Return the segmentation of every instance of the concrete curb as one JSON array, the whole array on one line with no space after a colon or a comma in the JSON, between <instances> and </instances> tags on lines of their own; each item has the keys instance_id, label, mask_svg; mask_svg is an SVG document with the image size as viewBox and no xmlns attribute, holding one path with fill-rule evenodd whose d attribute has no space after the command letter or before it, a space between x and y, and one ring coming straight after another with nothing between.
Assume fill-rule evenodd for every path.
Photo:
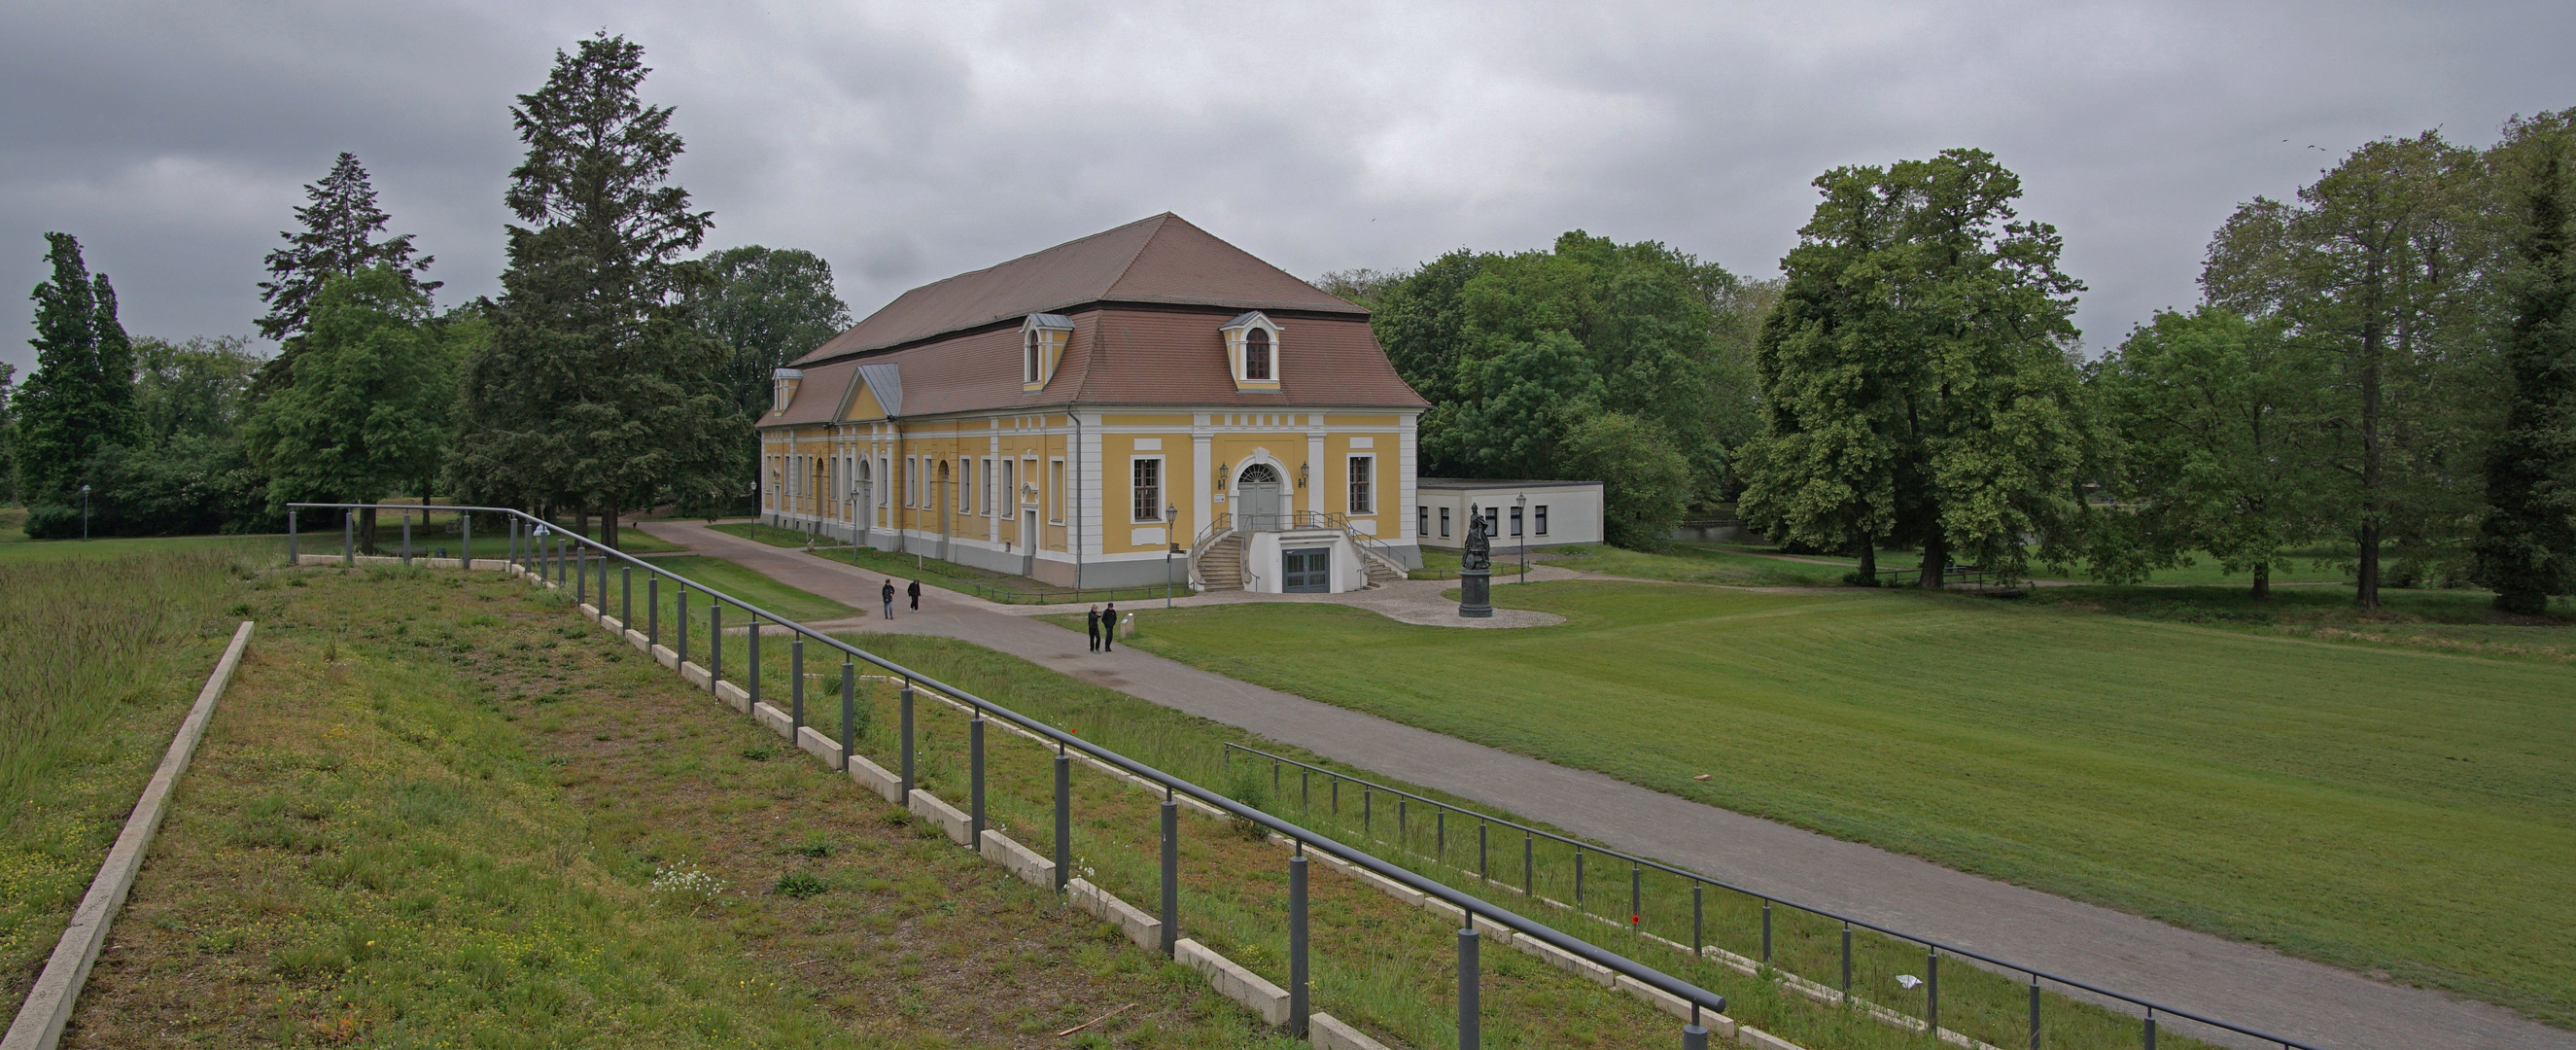
<instances>
[{"instance_id":1,"label":"concrete curb","mask_svg":"<svg viewBox=\"0 0 2576 1050\"><path fill-rule=\"evenodd\" d=\"M1140 947L1159 954L1161 922L1082 878L1076 877L1068 881L1066 891L1069 902L1076 908L1116 927Z\"/></svg>"},{"instance_id":2,"label":"concrete curb","mask_svg":"<svg viewBox=\"0 0 2576 1050\"><path fill-rule=\"evenodd\" d=\"M184 774L215 706L233 675L255 628L251 621L242 621L142 795L5 1037L0 1037L0 1050L50 1050L57 1045L115 918L130 891L180 777Z\"/></svg>"},{"instance_id":3,"label":"concrete curb","mask_svg":"<svg viewBox=\"0 0 2576 1050\"><path fill-rule=\"evenodd\" d=\"M1053 889L1055 866L1053 862L1011 839L998 830L983 830L979 853L987 860L1004 868L1023 881L1042 888Z\"/></svg>"},{"instance_id":4,"label":"concrete curb","mask_svg":"<svg viewBox=\"0 0 2576 1050\"><path fill-rule=\"evenodd\" d=\"M1250 1009L1272 1026L1284 1026L1289 1020L1289 997L1286 991L1192 939L1182 938L1175 945L1174 960L1202 972L1218 992Z\"/></svg>"},{"instance_id":5,"label":"concrete curb","mask_svg":"<svg viewBox=\"0 0 2576 1050\"><path fill-rule=\"evenodd\" d=\"M916 788L910 793L909 808L912 813L934 824L951 840L962 846L970 846L969 819L966 814L925 790Z\"/></svg>"},{"instance_id":6,"label":"concrete curb","mask_svg":"<svg viewBox=\"0 0 2576 1050\"><path fill-rule=\"evenodd\" d=\"M1327 1013L1318 1013L1310 1015L1308 1039L1314 1050L1388 1050L1390 1049Z\"/></svg>"}]
</instances>

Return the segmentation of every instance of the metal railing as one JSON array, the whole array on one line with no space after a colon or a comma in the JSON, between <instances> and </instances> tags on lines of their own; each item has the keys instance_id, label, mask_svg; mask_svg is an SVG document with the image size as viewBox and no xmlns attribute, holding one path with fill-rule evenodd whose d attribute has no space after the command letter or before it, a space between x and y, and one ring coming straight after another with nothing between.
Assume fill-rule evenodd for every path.
<instances>
[{"instance_id":1,"label":"metal railing","mask_svg":"<svg viewBox=\"0 0 2576 1050\"><path fill-rule=\"evenodd\" d=\"M2028 1046L2042 1048L2042 981L2054 983L2142 1010L2141 1037L2145 1050L2155 1050L2158 1016L2181 1018L2286 1050L2324 1050L2311 1044L2228 1022L1840 913L1739 886L1715 877L1597 845L1281 755L1229 742L1223 744L1228 760L1237 752L1272 763L1274 789L1278 788L1280 768L1301 770L1301 793L1312 791L1305 778L1320 775L1328 779L1332 810L1338 816L1342 783L1361 787L1362 835L1372 837L1376 794L1398 799L1398 835L1403 839L1411 803L1432 807L1438 824L1436 862L1447 864L1447 815L1471 816L1477 823L1477 868L1471 873L1480 880L1510 888L1509 879L1495 880L1489 864L1489 837L1494 827L1518 832L1524 837L1521 894L1527 899L1540 899L1533 843L1544 839L1573 850L1574 902L1552 902L1584 914L1583 859L1587 853L1628 865L1631 872L1628 926L1642 928L1645 914L1644 872L1654 871L1685 880L1692 890L1693 923L1689 951L1696 957L1706 950L1702 888L1712 886L1762 903L1761 965L1772 965L1772 910L1775 904L1842 924L1840 994L1852 997L1853 929L1865 930L1923 947L1927 969L1925 1026L1939 1030L1938 958L1948 954L2030 978Z\"/></svg>"},{"instance_id":2,"label":"metal railing","mask_svg":"<svg viewBox=\"0 0 2576 1050\"><path fill-rule=\"evenodd\" d=\"M1193 588L1204 589L1205 581L1198 568L1201 557L1214 544L1240 531L1285 531L1301 529L1332 529L1340 532L1353 543L1363 559L1376 559L1390 572L1400 577L1410 572L1391 546L1357 530L1347 515L1340 512L1306 511L1289 511L1260 517L1263 527L1236 528L1236 517L1230 512L1217 514L1194 538L1188 553L1188 570ZM1247 566L1246 580L1252 578Z\"/></svg>"},{"instance_id":3,"label":"metal railing","mask_svg":"<svg viewBox=\"0 0 2576 1050\"><path fill-rule=\"evenodd\" d=\"M866 663L901 681L900 792L908 800L915 783L914 697L917 685L969 704L977 717L970 723L973 824L980 837L984 822L983 720L994 717L1054 747L1054 874L1057 892L1064 892L1071 870L1071 765L1074 752L1164 789L1162 829L1163 945L1169 952L1178 930L1176 824L1170 799L1177 794L1289 840L1296 851L1290 859L1290 1032L1301 1038L1308 1036L1307 947L1303 933L1306 852L1318 852L1457 909L1463 916L1457 935L1459 1048L1478 1050L1479 920L1590 963L1688 1003L1692 1015L1681 1032L1684 1050L1706 1050L1709 1035L1700 1015L1725 1011L1725 997L1251 806L1192 783L738 598L508 507L445 506L438 510L462 513L467 569L477 561L498 560L570 590L577 603L589 605L592 576L597 575L599 613L608 612L610 570L618 570L621 629L632 629L633 574L642 569L647 581L647 646L660 647L658 588L665 579L679 590L673 647L676 667L691 666L686 597L694 591L708 597L706 687L712 693L722 685L723 607L731 604L749 617L749 660L756 669L763 624L788 631L798 673L792 675L793 740L804 727L803 649L809 641L843 655L839 747L844 770L854 753L855 664ZM472 559L472 515L495 515L509 527L505 559ZM415 504L290 503L287 564L300 565L296 509L427 510ZM758 709L762 674L747 675L748 708ZM357 564L352 536L344 528L342 565Z\"/></svg>"}]
</instances>

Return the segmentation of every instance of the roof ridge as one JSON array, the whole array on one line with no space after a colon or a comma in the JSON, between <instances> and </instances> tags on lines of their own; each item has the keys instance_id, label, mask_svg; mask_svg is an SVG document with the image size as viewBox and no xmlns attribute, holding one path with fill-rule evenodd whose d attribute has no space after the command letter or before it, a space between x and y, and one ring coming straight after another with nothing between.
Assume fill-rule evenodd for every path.
<instances>
[{"instance_id":1,"label":"roof ridge","mask_svg":"<svg viewBox=\"0 0 2576 1050\"><path fill-rule=\"evenodd\" d=\"M919 292L990 272L1036 257L1117 234L1135 227L1167 218L1178 218L1174 213L1167 211L1161 213L1017 256L980 269L962 272L908 289L897 296L897 300ZM1117 271L1123 277L1127 267L1134 265L1135 255ZM1149 234L1143 239L1148 243L1159 231L1159 227L1154 234Z\"/></svg>"}]
</instances>

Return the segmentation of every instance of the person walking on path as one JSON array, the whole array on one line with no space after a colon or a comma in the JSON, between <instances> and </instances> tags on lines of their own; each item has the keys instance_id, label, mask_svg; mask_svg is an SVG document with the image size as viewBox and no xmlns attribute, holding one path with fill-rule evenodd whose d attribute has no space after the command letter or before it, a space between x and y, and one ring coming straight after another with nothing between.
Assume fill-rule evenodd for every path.
<instances>
[{"instance_id":1,"label":"person walking on path","mask_svg":"<svg viewBox=\"0 0 2576 1050\"><path fill-rule=\"evenodd\" d=\"M894 605L896 590L889 577L884 583L881 590L884 617L890 619L894 618Z\"/></svg>"},{"instance_id":2,"label":"person walking on path","mask_svg":"<svg viewBox=\"0 0 2576 1050\"><path fill-rule=\"evenodd\" d=\"M906 592L909 598L910 611L919 612L919 602L922 592L922 587L918 579L909 582Z\"/></svg>"},{"instance_id":3,"label":"person walking on path","mask_svg":"<svg viewBox=\"0 0 2576 1050\"><path fill-rule=\"evenodd\" d=\"M1101 625L1103 629L1101 639L1101 647L1103 651L1114 651L1114 643L1118 617L1114 602L1106 606L1101 615Z\"/></svg>"},{"instance_id":4,"label":"person walking on path","mask_svg":"<svg viewBox=\"0 0 2576 1050\"><path fill-rule=\"evenodd\" d=\"M1087 613L1087 632L1089 636L1090 650L1095 653L1101 651L1102 633L1101 613L1099 607L1095 605L1090 608Z\"/></svg>"}]
</instances>

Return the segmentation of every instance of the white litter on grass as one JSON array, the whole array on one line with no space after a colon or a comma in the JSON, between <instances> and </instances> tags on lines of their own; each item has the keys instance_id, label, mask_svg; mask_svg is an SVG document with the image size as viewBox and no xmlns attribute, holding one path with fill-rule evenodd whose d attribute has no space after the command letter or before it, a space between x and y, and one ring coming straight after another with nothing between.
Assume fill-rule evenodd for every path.
<instances>
[{"instance_id":1,"label":"white litter on grass","mask_svg":"<svg viewBox=\"0 0 2576 1050\"><path fill-rule=\"evenodd\" d=\"M1910 974L1906 975L1899 975L1896 979L1902 988L1909 990L1913 989L1926 983L1920 978Z\"/></svg>"}]
</instances>

